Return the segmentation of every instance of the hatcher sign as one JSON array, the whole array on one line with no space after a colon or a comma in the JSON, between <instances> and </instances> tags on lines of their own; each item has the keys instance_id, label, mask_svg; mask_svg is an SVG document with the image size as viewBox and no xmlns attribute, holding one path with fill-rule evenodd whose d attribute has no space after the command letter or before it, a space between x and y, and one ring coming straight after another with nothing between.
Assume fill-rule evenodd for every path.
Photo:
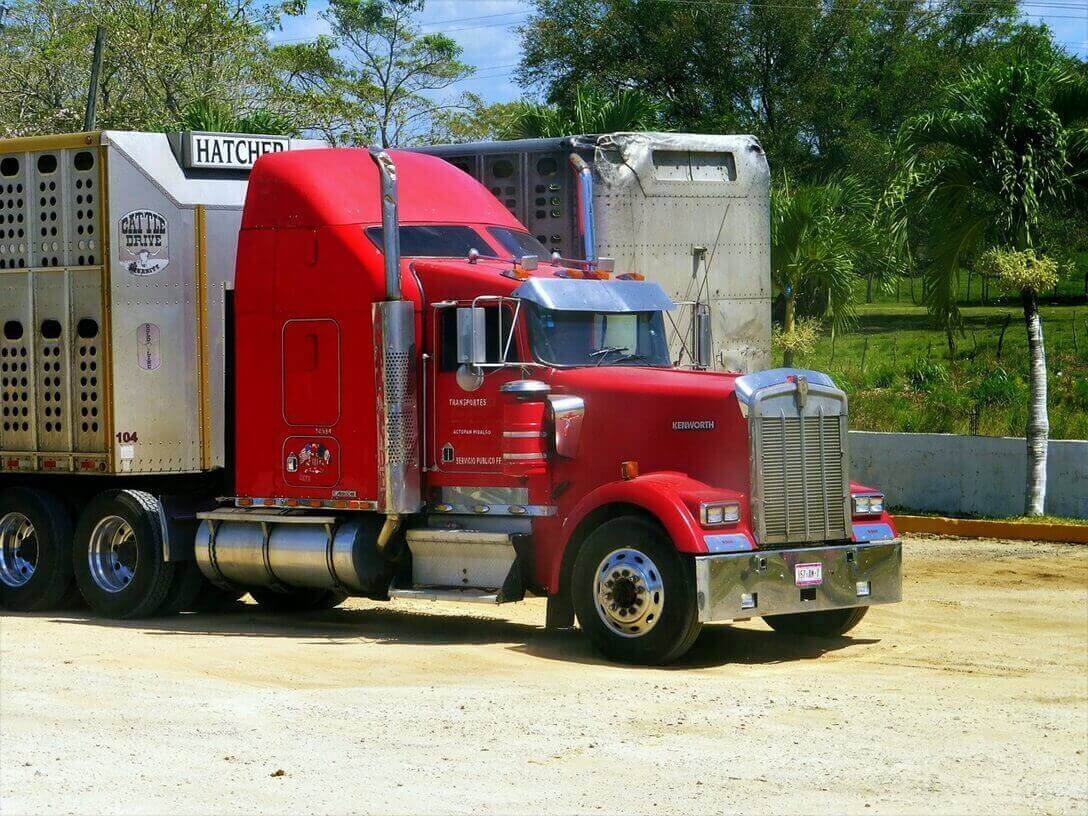
<instances>
[{"instance_id":1,"label":"hatcher sign","mask_svg":"<svg viewBox=\"0 0 1088 816\"><path fill-rule=\"evenodd\" d=\"M249 170L258 158L267 153L283 152L289 149L289 139L285 137L233 134L189 132L185 134L184 149L184 164L191 169L228 169Z\"/></svg>"}]
</instances>

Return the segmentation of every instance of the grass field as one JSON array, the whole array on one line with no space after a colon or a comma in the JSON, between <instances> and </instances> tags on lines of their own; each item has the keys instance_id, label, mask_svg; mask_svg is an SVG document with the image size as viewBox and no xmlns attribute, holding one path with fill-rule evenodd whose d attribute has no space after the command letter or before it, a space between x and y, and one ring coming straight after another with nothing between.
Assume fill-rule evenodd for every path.
<instances>
[{"instance_id":1,"label":"grass field","mask_svg":"<svg viewBox=\"0 0 1088 816\"><path fill-rule=\"evenodd\" d=\"M972 293L973 302L962 307L964 323L954 356L949 354L944 333L933 324L924 306L914 305L904 284L897 303L893 294L860 306L857 326L834 339L825 333L814 352L794 359L797 365L829 372L850 395L851 427L858 430L1024 436L1029 399L1026 331L1019 302L1009 299L979 305L979 284L975 280ZM1083 296L1083 277L1064 280L1057 295L1042 299L1041 313L1048 360L1049 415L1052 439L1088 439L1088 303Z\"/></svg>"}]
</instances>

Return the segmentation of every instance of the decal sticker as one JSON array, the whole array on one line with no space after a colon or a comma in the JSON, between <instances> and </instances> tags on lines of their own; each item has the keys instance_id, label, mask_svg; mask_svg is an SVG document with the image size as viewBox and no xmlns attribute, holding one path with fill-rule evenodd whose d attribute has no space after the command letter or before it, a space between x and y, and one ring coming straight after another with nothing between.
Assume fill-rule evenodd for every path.
<instances>
[{"instance_id":1,"label":"decal sticker","mask_svg":"<svg viewBox=\"0 0 1088 816\"><path fill-rule=\"evenodd\" d=\"M449 398L449 405L452 407L486 407L489 403L488 398Z\"/></svg>"},{"instance_id":2,"label":"decal sticker","mask_svg":"<svg viewBox=\"0 0 1088 816\"><path fill-rule=\"evenodd\" d=\"M303 474L313 476L324 474L329 468L332 462L332 455L330 451L324 444L317 442L311 442L303 447L298 454L298 471Z\"/></svg>"},{"instance_id":3,"label":"decal sticker","mask_svg":"<svg viewBox=\"0 0 1088 816\"><path fill-rule=\"evenodd\" d=\"M161 364L160 339L160 328L154 323L143 323L137 329L137 350L138 364L140 368L149 371L157 370Z\"/></svg>"},{"instance_id":4,"label":"decal sticker","mask_svg":"<svg viewBox=\"0 0 1088 816\"><path fill-rule=\"evenodd\" d=\"M153 275L165 269L169 263L168 223L165 217L151 210L135 210L121 217L119 225L120 245L119 250L121 265L131 274L139 276Z\"/></svg>"},{"instance_id":5,"label":"decal sticker","mask_svg":"<svg viewBox=\"0 0 1088 816\"><path fill-rule=\"evenodd\" d=\"M306 437L290 437L285 440L282 449L284 477L285 484L301 487L333 487L339 483L341 463L339 442L333 437Z\"/></svg>"},{"instance_id":6,"label":"decal sticker","mask_svg":"<svg viewBox=\"0 0 1088 816\"><path fill-rule=\"evenodd\" d=\"M714 430L716 423L712 420L678 420L672 422L672 430L677 431L697 431Z\"/></svg>"}]
</instances>

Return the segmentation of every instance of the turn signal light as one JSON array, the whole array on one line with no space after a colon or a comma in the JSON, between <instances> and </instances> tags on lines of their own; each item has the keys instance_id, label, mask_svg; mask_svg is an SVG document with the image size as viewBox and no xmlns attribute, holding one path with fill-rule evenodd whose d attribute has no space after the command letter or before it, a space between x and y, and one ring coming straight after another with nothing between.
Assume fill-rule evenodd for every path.
<instances>
[{"instance_id":1,"label":"turn signal light","mask_svg":"<svg viewBox=\"0 0 1088 816\"><path fill-rule=\"evenodd\" d=\"M633 272L624 273L617 276L617 280L638 281L645 281L645 276L639 273Z\"/></svg>"},{"instance_id":2,"label":"turn signal light","mask_svg":"<svg viewBox=\"0 0 1088 816\"><path fill-rule=\"evenodd\" d=\"M638 462L634 460L621 462L621 477L626 480L635 479L639 474L639 469Z\"/></svg>"}]
</instances>

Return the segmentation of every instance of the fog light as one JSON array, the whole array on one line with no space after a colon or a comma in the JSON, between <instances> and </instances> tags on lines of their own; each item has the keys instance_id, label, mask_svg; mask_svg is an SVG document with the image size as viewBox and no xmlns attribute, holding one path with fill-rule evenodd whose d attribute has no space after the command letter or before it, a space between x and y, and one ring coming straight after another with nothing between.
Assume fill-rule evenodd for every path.
<instances>
[{"instance_id":1,"label":"fog light","mask_svg":"<svg viewBox=\"0 0 1088 816\"><path fill-rule=\"evenodd\" d=\"M741 609L743 610L756 608L757 604L757 593L741 593Z\"/></svg>"},{"instance_id":2,"label":"fog light","mask_svg":"<svg viewBox=\"0 0 1088 816\"><path fill-rule=\"evenodd\" d=\"M858 597L869 596L871 591L871 585L869 581L858 581L856 584L856 593Z\"/></svg>"}]
</instances>

